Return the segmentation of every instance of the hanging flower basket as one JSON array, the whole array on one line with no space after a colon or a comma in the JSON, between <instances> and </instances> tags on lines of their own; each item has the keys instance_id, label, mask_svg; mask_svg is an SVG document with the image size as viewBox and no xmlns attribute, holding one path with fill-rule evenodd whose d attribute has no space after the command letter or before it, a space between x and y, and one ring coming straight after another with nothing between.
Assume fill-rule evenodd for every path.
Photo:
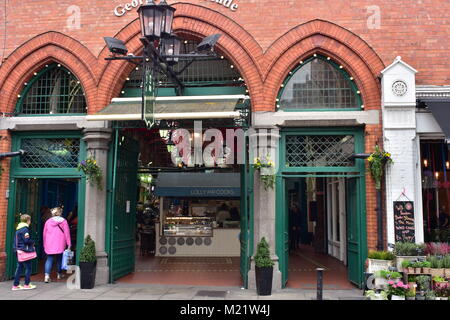
<instances>
[{"instance_id":1,"label":"hanging flower basket","mask_svg":"<svg viewBox=\"0 0 450 320\"><path fill-rule=\"evenodd\" d=\"M270 188L274 189L275 181L274 166L274 162L270 160L271 159L267 156L262 159L259 157L255 158L253 166L254 169L260 171L260 178L264 185L265 190L268 190Z\"/></svg>"},{"instance_id":2,"label":"hanging flower basket","mask_svg":"<svg viewBox=\"0 0 450 320\"><path fill-rule=\"evenodd\" d=\"M103 190L102 181L102 173L100 168L97 164L96 160L92 157L87 158L89 159L84 160L78 164L77 169L77 170L85 172L84 173L88 181L91 185L96 185L99 190Z\"/></svg>"},{"instance_id":3,"label":"hanging flower basket","mask_svg":"<svg viewBox=\"0 0 450 320\"><path fill-rule=\"evenodd\" d=\"M367 158L369 165L369 170L372 176L375 181L375 186L377 190L381 190L381 184L382 178L384 173L385 165L389 163L393 163L391 156L391 154L380 149L378 145L375 145L375 151Z\"/></svg>"}]
</instances>

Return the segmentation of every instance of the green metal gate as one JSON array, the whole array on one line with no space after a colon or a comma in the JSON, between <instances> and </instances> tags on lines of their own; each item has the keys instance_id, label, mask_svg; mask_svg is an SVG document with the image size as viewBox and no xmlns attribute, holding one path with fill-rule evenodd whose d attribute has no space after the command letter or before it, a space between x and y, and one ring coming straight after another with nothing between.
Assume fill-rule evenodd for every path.
<instances>
[{"instance_id":1,"label":"green metal gate","mask_svg":"<svg viewBox=\"0 0 450 320\"><path fill-rule=\"evenodd\" d=\"M137 176L139 147L138 142L121 134L116 130L111 170L111 187L109 230L109 247L110 281L112 282L134 271L135 267L135 238L137 194Z\"/></svg>"},{"instance_id":2,"label":"green metal gate","mask_svg":"<svg viewBox=\"0 0 450 320\"><path fill-rule=\"evenodd\" d=\"M241 167L241 206L240 215L241 219L240 224L240 271L244 287L248 289L248 273L250 269L250 263L253 252L253 169L249 162L249 156L247 152L245 152L245 162ZM248 136L245 141L248 145ZM244 150L249 150L248 147Z\"/></svg>"}]
</instances>

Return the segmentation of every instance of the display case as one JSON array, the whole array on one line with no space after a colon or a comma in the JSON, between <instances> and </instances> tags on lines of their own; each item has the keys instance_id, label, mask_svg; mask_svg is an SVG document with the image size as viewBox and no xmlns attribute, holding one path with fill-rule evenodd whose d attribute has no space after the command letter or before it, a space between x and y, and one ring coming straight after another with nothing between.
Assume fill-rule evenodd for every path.
<instances>
[{"instance_id":1,"label":"display case","mask_svg":"<svg viewBox=\"0 0 450 320\"><path fill-rule=\"evenodd\" d=\"M165 236L185 236L208 237L213 237L212 218L208 217L165 217L162 226L162 234Z\"/></svg>"}]
</instances>

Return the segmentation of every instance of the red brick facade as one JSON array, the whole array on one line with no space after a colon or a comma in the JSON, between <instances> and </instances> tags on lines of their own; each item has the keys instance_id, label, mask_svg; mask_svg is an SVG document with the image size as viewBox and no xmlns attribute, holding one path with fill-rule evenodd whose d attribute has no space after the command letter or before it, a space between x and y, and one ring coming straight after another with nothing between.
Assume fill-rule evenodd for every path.
<instances>
[{"instance_id":1,"label":"red brick facade","mask_svg":"<svg viewBox=\"0 0 450 320\"><path fill-rule=\"evenodd\" d=\"M280 86L287 75L299 62L316 53L328 56L344 67L355 80L361 92L365 109L380 109L381 99L379 79L380 71L398 56L418 70L417 84L440 85L450 83L450 65L448 57L450 6L448 0L432 0L419 4L415 1L396 2L385 0L340 2L329 0L302 0L278 2L243 0L233 1L240 6L235 12L211 0L186 0L176 4L175 32L184 36L200 38L215 33L222 33L217 47L238 68L248 87L254 111L273 111ZM75 0L64 0L56 2L41 0L15 5L12 1L7 9L7 24L0 23L0 48L3 60L0 66L0 112L11 112L24 85L41 67L52 61L60 63L73 72L82 83L87 99L89 113L94 113L109 103L112 98L118 95L133 65L122 61L104 61L109 54L102 37L114 36L124 40L130 52L137 53L141 50L140 29L135 8L120 17L113 16L114 7L127 1ZM367 175L367 235L369 248L376 248L375 188L371 178ZM0 200L0 274L4 269L5 236L7 200L2 196ZM380 124L365 126L366 152L372 151L376 143L382 144L381 114ZM69 28L68 20L72 17L68 10L74 5L80 9L80 28ZM0 183L0 196L4 195L8 187L8 160L3 160L2 165L5 170ZM370 28L369 24L374 6L378 7L381 17L379 28ZM10 139L7 132L1 132L0 152L10 151ZM171 5L177 1L168 1ZM5 51L1 46L5 42Z\"/></svg>"}]
</instances>

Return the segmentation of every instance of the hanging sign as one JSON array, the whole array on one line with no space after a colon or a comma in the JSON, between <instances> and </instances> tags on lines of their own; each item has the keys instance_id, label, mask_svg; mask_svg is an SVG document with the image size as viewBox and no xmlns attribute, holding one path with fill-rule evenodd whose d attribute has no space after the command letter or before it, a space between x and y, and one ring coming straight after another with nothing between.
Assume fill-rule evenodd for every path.
<instances>
[{"instance_id":1,"label":"hanging sign","mask_svg":"<svg viewBox=\"0 0 450 320\"><path fill-rule=\"evenodd\" d=\"M415 231L414 208L414 203L411 201L393 201L394 215L395 242L415 242Z\"/></svg>"}]
</instances>

